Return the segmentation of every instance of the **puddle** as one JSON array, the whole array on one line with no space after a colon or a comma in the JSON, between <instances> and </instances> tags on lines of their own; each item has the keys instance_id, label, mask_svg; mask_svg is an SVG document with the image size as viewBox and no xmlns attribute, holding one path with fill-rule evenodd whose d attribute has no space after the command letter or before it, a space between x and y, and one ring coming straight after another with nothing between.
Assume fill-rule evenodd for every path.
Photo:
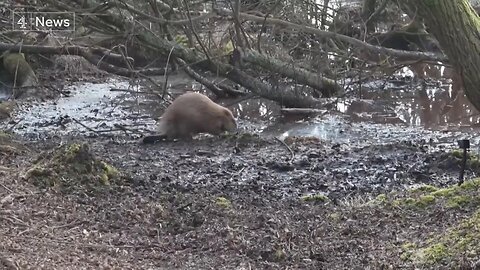
<instances>
[{"instance_id":1,"label":"puddle","mask_svg":"<svg viewBox=\"0 0 480 270\"><path fill-rule=\"evenodd\" d=\"M134 128L140 131L147 129L153 129L155 121L146 115L140 114L130 109L124 105L126 102L135 100L133 95L115 91L111 91L112 88L125 89L131 88L128 82L111 79L104 83L78 83L66 88L65 91L71 94L67 97L62 97L56 100L50 100L39 103L25 104L21 104L9 123L2 124L3 129L11 130L30 139L40 139L47 137L65 135L76 135L83 134L92 135L96 133L111 132L124 132L118 125L128 128Z\"/></svg>"},{"instance_id":2,"label":"puddle","mask_svg":"<svg viewBox=\"0 0 480 270\"><path fill-rule=\"evenodd\" d=\"M406 71L401 72L389 80L372 80L352 90L348 98L338 100L336 110L344 117L335 117L333 112L328 116L319 117L301 123L297 123L283 132L279 127L276 134L282 138L289 136L311 136L335 142L359 144L363 142L369 143L384 142L388 143L405 140L422 140L442 144L456 145L456 141L464 137L473 139L472 144L478 145L477 136L479 132L478 124L480 120L478 112L469 102L464 95L457 77L453 76L451 72L443 68L429 67L425 73L426 80L415 78Z\"/></svg>"},{"instance_id":3,"label":"puddle","mask_svg":"<svg viewBox=\"0 0 480 270\"><path fill-rule=\"evenodd\" d=\"M328 115L316 120L315 123L299 123L292 127L287 128L287 131L282 132L280 127L278 133L272 132L277 135L280 140L290 136L308 137L312 136L334 144L337 143L346 144L359 147L375 144L388 144L401 142L410 143L420 142L429 144L436 147L457 148L457 140L466 138L471 140L471 145L479 145L480 140L476 136L476 132L465 132L455 131L445 132L428 130L418 127L402 125L388 124L378 124L363 122L351 122L345 117L332 115Z\"/></svg>"},{"instance_id":4,"label":"puddle","mask_svg":"<svg viewBox=\"0 0 480 270\"><path fill-rule=\"evenodd\" d=\"M472 144L475 148L478 142L475 138L479 131L476 127L479 117L475 116L476 110L471 106L458 88L459 84L443 73L437 81L415 80L404 73L387 80L372 80L359 86L351 91L347 98L339 99L336 110L322 116L305 118L292 115L281 115L279 106L273 102L257 98L244 98L216 101L231 108L243 131L284 138L288 136L311 136L335 143L341 143L358 145L407 141L422 141L442 145L456 146L456 139L473 138ZM129 82L112 79L102 83L76 83L65 90L71 92L70 96L38 103L21 105L10 122L1 124L1 128L11 130L30 139L41 139L47 137L65 135L94 135L105 134L112 135L126 133L131 136L138 137L155 130L155 118L160 116L164 106L157 96L133 93L137 91L145 91L143 86L131 86ZM182 75L169 76L169 90L175 96L186 90L203 91L200 85L192 82ZM123 89L122 91L111 91L112 88ZM161 77L155 79L162 81Z\"/></svg>"}]
</instances>

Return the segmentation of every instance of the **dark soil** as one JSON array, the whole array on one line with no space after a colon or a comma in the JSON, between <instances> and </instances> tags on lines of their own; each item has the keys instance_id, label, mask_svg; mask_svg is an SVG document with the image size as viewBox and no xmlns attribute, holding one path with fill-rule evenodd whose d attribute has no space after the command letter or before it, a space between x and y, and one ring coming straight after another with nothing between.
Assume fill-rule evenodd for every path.
<instances>
[{"instance_id":1,"label":"dark soil","mask_svg":"<svg viewBox=\"0 0 480 270\"><path fill-rule=\"evenodd\" d=\"M480 250L465 248L447 252L440 248L419 252L435 243L461 243L468 248L480 238L480 233L466 226L472 233L458 230L468 237L461 238L437 239L462 222L477 224L479 219L471 221L480 204L479 187L474 185L466 194L451 191L448 186L456 186L460 164L458 154L445 146L446 137L412 131L403 126L357 125L327 121L328 140L306 137L287 137L283 142L266 133L256 132L260 125L246 120L260 118L242 116L240 134L222 137L200 136L191 142L166 142L153 145L140 145L137 135L126 136L126 129L112 130L118 123L144 134L155 121L141 114L117 110L117 100L101 99L105 94L105 85L98 89L83 85L72 90L71 104L59 98L59 104L29 104L46 110L32 110L27 104L18 111L27 114L10 120L8 128L16 126L17 142L0 133L0 269L322 269L473 269L479 265ZM429 187L422 193L412 195L412 187L425 184L447 188L448 199L432 196ZM73 143L89 145L78 156L61 158L57 151ZM472 156L466 174L467 179L475 177L480 173L479 159ZM118 170L120 179L101 181L106 168L103 164L110 164ZM31 177L32 171L48 178L38 181ZM78 97L74 95L76 91L89 94ZM81 166L71 164L81 160Z\"/></svg>"},{"instance_id":2,"label":"dark soil","mask_svg":"<svg viewBox=\"0 0 480 270\"><path fill-rule=\"evenodd\" d=\"M434 234L440 234L475 211L475 206L458 211L438 205L413 209L386 204L370 203L372 197L395 190L404 190L411 184L431 183L438 186L455 183L458 171L459 160L444 151L438 153L422 143L396 143L355 148L308 138L288 138L285 145L274 139L246 135L238 137L201 137L192 142L170 142L144 146L126 137L102 138L51 139L39 142L25 142L30 151L19 147L10 152L1 151L0 184L0 262L8 269L150 269L387 269L412 268L419 263L405 258L403 246L407 243L421 244ZM33 161L58 145L70 142L86 142L96 158L114 166L123 173L124 180L93 191L87 186L79 186L74 191L39 187L23 177ZM438 260L435 264L419 266L434 269L451 269L451 264ZM476 259L470 257L462 261L464 267L473 267ZM468 176L476 175L475 171L469 171Z\"/></svg>"}]
</instances>

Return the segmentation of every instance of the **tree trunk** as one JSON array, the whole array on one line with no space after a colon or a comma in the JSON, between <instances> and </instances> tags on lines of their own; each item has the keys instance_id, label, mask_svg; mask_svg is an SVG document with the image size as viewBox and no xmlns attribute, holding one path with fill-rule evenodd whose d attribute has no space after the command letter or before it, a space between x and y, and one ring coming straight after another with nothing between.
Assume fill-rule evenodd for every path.
<instances>
[{"instance_id":1,"label":"tree trunk","mask_svg":"<svg viewBox=\"0 0 480 270\"><path fill-rule=\"evenodd\" d=\"M471 103L480 111L480 19L470 4L468 0L408 0L403 0L403 4L407 5L409 10L415 12L424 19L430 33L435 36L439 42L442 49L451 63L462 76L465 94Z\"/></svg>"},{"instance_id":2,"label":"tree trunk","mask_svg":"<svg viewBox=\"0 0 480 270\"><path fill-rule=\"evenodd\" d=\"M309 86L320 91L323 97L331 97L335 95L339 96L343 94L343 88L339 85L334 80L324 77L320 74L313 73L303 68L283 62L277 59L269 57L252 50L245 50L243 56L244 62L249 62L262 67L265 69L292 79L298 82Z\"/></svg>"}]
</instances>

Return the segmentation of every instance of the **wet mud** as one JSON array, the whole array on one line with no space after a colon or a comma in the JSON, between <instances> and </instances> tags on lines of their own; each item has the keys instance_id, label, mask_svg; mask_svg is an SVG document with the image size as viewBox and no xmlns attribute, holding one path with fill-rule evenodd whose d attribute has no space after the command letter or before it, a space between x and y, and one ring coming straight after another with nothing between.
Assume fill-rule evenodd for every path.
<instances>
[{"instance_id":1,"label":"wet mud","mask_svg":"<svg viewBox=\"0 0 480 270\"><path fill-rule=\"evenodd\" d=\"M396 196L425 185L441 188L457 184L460 167L457 139L471 138L473 156L478 152L478 134L473 126L439 117L428 128L417 98L408 98L405 102L371 97L359 101L355 98L340 100L336 111L309 117L282 116L278 107L262 100L218 100L225 105L230 105L239 122L239 133L217 137L200 134L191 142L164 142L151 145L140 145L141 135L154 131L156 119L164 108L164 101L124 81L112 80L104 83L77 83L67 89L71 96L46 101L22 103L12 114L11 119L1 122L2 130L10 131L23 148L14 143L10 152L1 149L0 164L0 255L3 265L22 268L35 267L66 269L88 268L243 269L346 269L365 268L382 269L420 266L437 270L439 264L427 265L405 258L405 245L413 243L420 246L428 240L432 232L441 233L460 219L469 217L475 208L464 208L460 213L441 205L412 210L395 202L378 205L378 196ZM35 185L25 178L26 171L39 159L57 147L71 143L86 143L95 159L109 164L122 173L122 180L93 190L81 185L69 192ZM478 177L480 166L472 161L467 167L465 179ZM184 81L178 77L176 88L184 88ZM399 94L407 96L412 92L402 87ZM475 259L465 258L467 265L473 265ZM431 100L437 101L432 91Z\"/></svg>"},{"instance_id":2,"label":"wet mud","mask_svg":"<svg viewBox=\"0 0 480 270\"><path fill-rule=\"evenodd\" d=\"M408 211L399 216L396 208L372 206L365 203L388 191L401 191L420 184L441 185L456 183L459 159L443 152L431 151L429 144L402 143L351 147L341 144L334 144L314 138L290 137L284 144L275 139L252 136L217 138L204 135L193 142L173 142L139 146L136 141L124 137L108 138L65 137L27 144L32 160L62 143L81 142L89 144L93 155L125 174L122 184L113 184L93 191L79 185L74 192L40 188L23 179L23 171L5 173L1 183L1 247L8 261L24 267L43 265L48 268L65 269L87 267L206 269L242 269L251 268L350 269L357 266L380 268L388 266L407 267L413 263L401 259L401 246L409 241L419 241L427 238L431 230L440 230L460 217L445 210ZM11 164L26 165L32 162L21 152L9 158ZM404 229L419 224L425 229ZM469 170L469 177L477 174L477 170ZM441 215L442 222L438 223L435 215ZM461 215L469 215L465 208Z\"/></svg>"}]
</instances>

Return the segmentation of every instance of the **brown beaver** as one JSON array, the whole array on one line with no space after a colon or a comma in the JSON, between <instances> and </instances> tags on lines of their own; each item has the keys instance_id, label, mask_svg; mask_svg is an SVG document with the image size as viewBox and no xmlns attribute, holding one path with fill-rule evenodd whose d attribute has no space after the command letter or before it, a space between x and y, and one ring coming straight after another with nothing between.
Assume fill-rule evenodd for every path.
<instances>
[{"instance_id":1,"label":"brown beaver","mask_svg":"<svg viewBox=\"0 0 480 270\"><path fill-rule=\"evenodd\" d=\"M231 111L223 106L217 104L203 94L192 92L188 92L176 98L164 112L158 124L157 133L159 134L143 137L143 143L152 143L164 139L173 139L177 138L190 140L193 135L200 133L208 133L214 135L218 135L223 132L236 130L236 121Z\"/></svg>"}]
</instances>

